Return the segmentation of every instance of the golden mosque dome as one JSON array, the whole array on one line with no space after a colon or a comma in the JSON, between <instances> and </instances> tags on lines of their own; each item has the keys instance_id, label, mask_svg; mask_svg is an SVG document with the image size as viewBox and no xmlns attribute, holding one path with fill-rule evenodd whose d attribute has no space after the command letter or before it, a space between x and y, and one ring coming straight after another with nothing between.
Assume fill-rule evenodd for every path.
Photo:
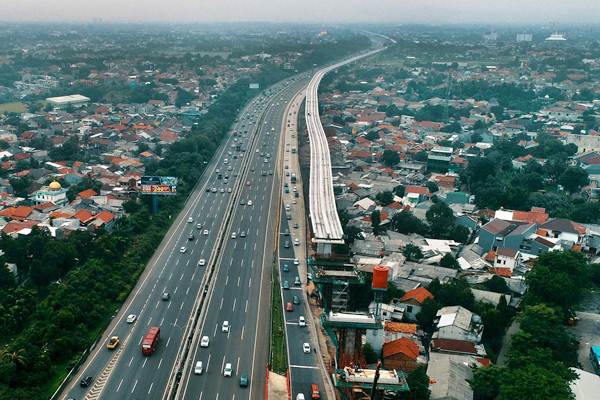
<instances>
[{"instance_id":1,"label":"golden mosque dome","mask_svg":"<svg viewBox=\"0 0 600 400\"><path fill-rule=\"evenodd\" d=\"M54 181L49 184L49 189L52 190L60 190L62 188L60 183L56 181Z\"/></svg>"}]
</instances>

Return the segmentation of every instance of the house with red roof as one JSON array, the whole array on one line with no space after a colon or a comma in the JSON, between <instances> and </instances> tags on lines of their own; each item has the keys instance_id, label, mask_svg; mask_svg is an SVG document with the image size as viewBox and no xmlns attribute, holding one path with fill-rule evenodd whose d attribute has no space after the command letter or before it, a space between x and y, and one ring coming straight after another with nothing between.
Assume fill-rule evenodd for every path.
<instances>
[{"instance_id":1,"label":"house with red roof","mask_svg":"<svg viewBox=\"0 0 600 400\"><path fill-rule=\"evenodd\" d=\"M94 219L94 215L89 211L84 209L79 209L73 216L73 218L79 219L81 225L86 225Z\"/></svg>"},{"instance_id":2,"label":"house with red roof","mask_svg":"<svg viewBox=\"0 0 600 400\"><path fill-rule=\"evenodd\" d=\"M423 287L418 288L414 289L407 292L402 296L396 304L404 306L405 308L404 316L409 320L414 321L416 320L416 315L421 311L423 303L428 299L433 300L434 298L433 294Z\"/></svg>"},{"instance_id":3,"label":"house with red roof","mask_svg":"<svg viewBox=\"0 0 600 400\"><path fill-rule=\"evenodd\" d=\"M382 352L383 358L383 363L386 369L390 370L393 369L400 370L406 372L410 372L414 370L418 367L418 360L420 353L419 344L414 340L407 338L402 338L385 343L384 343Z\"/></svg>"},{"instance_id":4,"label":"house with red roof","mask_svg":"<svg viewBox=\"0 0 600 400\"><path fill-rule=\"evenodd\" d=\"M97 192L92 189L87 189L78 193L78 197L82 198L83 199L88 199L94 196L97 196L98 194Z\"/></svg>"}]
</instances>

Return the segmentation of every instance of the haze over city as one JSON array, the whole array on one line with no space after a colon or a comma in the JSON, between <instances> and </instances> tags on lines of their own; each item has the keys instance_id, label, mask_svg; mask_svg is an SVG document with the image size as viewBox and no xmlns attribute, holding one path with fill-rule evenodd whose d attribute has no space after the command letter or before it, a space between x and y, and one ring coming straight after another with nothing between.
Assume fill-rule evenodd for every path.
<instances>
[{"instance_id":1,"label":"haze over city","mask_svg":"<svg viewBox=\"0 0 600 400\"><path fill-rule=\"evenodd\" d=\"M355 0L307 0L303 2L279 0L170 0L108 0L102 1L58 0L47 2L36 0L21 0L17 1L3 1L0 5L0 20L9 21L87 21L100 19L104 22L142 21L191 22L271 21L286 22L391 22L414 23L494 23L498 24L509 23L515 24L556 22L560 24L575 23L591 23L600 19L600 4L593 0L523 0L486 1L470 0L375 0L371 1Z\"/></svg>"}]
</instances>

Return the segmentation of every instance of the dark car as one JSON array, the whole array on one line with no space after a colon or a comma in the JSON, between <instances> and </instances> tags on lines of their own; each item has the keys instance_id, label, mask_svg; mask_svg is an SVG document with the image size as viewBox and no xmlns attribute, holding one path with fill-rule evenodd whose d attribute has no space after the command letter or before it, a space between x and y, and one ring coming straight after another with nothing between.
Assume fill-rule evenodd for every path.
<instances>
[{"instance_id":1,"label":"dark car","mask_svg":"<svg viewBox=\"0 0 600 400\"><path fill-rule=\"evenodd\" d=\"M283 267L283 272L289 272L289 268L288 264L284 264Z\"/></svg>"},{"instance_id":2,"label":"dark car","mask_svg":"<svg viewBox=\"0 0 600 400\"><path fill-rule=\"evenodd\" d=\"M288 302L286 306L286 311L288 312L292 312L293 310L293 306L292 302Z\"/></svg>"},{"instance_id":3,"label":"dark car","mask_svg":"<svg viewBox=\"0 0 600 400\"><path fill-rule=\"evenodd\" d=\"M249 378L247 374L241 374L240 377L239 382L239 386L242 387L247 387L249 383Z\"/></svg>"},{"instance_id":4,"label":"dark car","mask_svg":"<svg viewBox=\"0 0 600 400\"><path fill-rule=\"evenodd\" d=\"M284 246L285 248L289 248L290 247L290 243L289 241L285 241Z\"/></svg>"},{"instance_id":5,"label":"dark car","mask_svg":"<svg viewBox=\"0 0 600 400\"><path fill-rule=\"evenodd\" d=\"M93 377L91 376L87 376L80 381L80 386L83 387L88 387L93 381Z\"/></svg>"},{"instance_id":6,"label":"dark car","mask_svg":"<svg viewBox=\"0 0 600 400\"><path fill-rule=\"evenodd\" d=\"M297 305L301 303L300 302L299 296L295 295L293 297L293 303Z\"/></svg>"}]
</instances>

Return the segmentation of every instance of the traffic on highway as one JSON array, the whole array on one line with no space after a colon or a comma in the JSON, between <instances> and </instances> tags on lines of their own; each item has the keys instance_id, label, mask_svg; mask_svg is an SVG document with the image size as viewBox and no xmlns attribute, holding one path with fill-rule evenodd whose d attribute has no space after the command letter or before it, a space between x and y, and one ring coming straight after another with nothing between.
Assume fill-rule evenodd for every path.
<instances>
[{"instance_id":1,"label":"traffic on highway","mask_svg":"<svg viewBox=\"0 0 600 400\"><path fill-rule=\"evenodd\" d=\"M229 381L205 388L201 381L216 373L225 375L225 364L232 364L231 375L251 387L254 374L264 377L264 371L253 371L256 349L256 320L259 308L259 293L266 235L269 228L269 208L281 120L285 103L307 81L299 82L294 78L270 88L269 95L256 98L241 113L230 134L206 169L203 177L187 201L185 208L176 219L132 292L68 387L62 398L158 399L163 397L169 378L173 375L175 364L197 297L210 291L209 309L200 329L211 338L209 348L214 354L203 359L193 357L194 366L202 360L193 374L197 380L190 381L183 376L183 385L193 398L203 395L213 398L232 389ZM209 281L207 271L210 261L218 258L218 282ZM214 254L219 232L226 230L228 239L221 254ZM230 226L222 226L228 207L233 209ZM250 387L237 396L250 399ZM226 332L222 332L224 321L230 321ZM259 356L264 358L267 351L260 349ZM262 385L256 385L257 390L263 391Z\"/></svg>"}]
</instances>

